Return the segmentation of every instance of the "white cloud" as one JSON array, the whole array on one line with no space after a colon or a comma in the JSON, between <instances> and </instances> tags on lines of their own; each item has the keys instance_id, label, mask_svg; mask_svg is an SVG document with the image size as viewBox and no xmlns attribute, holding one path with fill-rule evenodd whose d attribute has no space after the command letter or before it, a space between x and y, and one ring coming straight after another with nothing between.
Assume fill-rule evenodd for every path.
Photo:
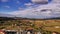
<instances>
[{"instance_id":1,"label":"white cloud","mask_svg":"<svg viewBox=\"0 0 60 34\"><path fill-rule=\"evenodd\" d=\"M10 6L3 6L6 8L10 8Z\"/></svg>"},{"instance_id":2,"label":"white cloud","mask_svg":"<svg viewBox=\"0 0 60 34\"><path fill-rule=\"evenodd\" d=\"M55 4L57 3L49 3L51 4L44 5L40 5L36 7L33 8L33 7L25 9L26 10L16 11L9 13L17 16L27 17L32 18L47 18L56 17L60 17L60 4L59 3ZM58 1L59 0L57 0L57 1ZM56 1L55 0L55 2L56 2Z\"/></svg>"},{"instance_id":3,"label":"white cloud","mask_svg":"<svg viewBox=\"0 0 60 34\"><path fill-rule=\"evenodd\" d=\"M18 6L18 10L21 10L19 11L24 10L23 8L19 7Z\"/></svg>"},{"instance_id":4,"label":"white cloud","mask_svg":"<svg viewBox=\"0 0 60 34\"><path fill-rule=\"evenodd\" d=\"M30 0L34 3L39 4L44 4L48 3L48 0Z\"/></svg>"},{"instance_id":5,"label":"white cloud","mask_svg":"<svg viewBox=\"0 0 60 34\"><path fill-rule=\"evenodd\" d=\"M1 2L8 2L8 0L1 0Z\"/></svg>"},{"instance_id":6,"label":"white cloud","mask_svg":"<svg viewBox=\"0 0 60 34\"><path fill-rule=\"evenodd\" d=\"M32 8L38 6L32 3L25 3L24 5L28 8Z\"/></svg>"},{"instance_id":7,"label":"white cloud","mask_svg":"<svg viewBox=\"0 0 60 34\"><path fill-rule=\"evenodd\" d=\"M52 0L53 3L60 3L60 0Z\"/></svg>"},{"instance_id":8,"label":"white cloud","mask_svg":"<svg viewBox=\"0 0 60 34\"><path fill-rule=\"evenodd\" d=\"M24 5L28 6L32 6L34 4L30 3L25 3Z\"/></svg>"}]
</instances>

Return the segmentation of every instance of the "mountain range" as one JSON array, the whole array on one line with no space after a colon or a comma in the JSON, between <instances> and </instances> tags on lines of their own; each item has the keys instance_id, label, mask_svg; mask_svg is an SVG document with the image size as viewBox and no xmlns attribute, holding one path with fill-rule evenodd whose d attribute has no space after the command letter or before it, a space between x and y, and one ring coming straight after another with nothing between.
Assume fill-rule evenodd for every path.
<instances>
[{"instance_id":1,"label":"mountain range","mask_svg":"<svg viewBox=\"0 0 60 34\"><path fill-rule=\"evenodd\" d=\"M18 18L22 19L20 18L25 19L60 19L60 17L56 17L48 18L33 18L21 17L17 17L13 15L8 14L4 14L0 13L0 17L4 17L11 18L15 18L18 19Z\"/></svg>"}]
</instances>

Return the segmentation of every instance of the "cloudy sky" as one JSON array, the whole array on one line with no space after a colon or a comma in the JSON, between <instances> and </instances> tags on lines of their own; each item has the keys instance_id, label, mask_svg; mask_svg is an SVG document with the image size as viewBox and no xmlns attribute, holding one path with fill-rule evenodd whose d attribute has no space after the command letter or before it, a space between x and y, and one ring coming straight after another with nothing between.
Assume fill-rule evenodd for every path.
<instances>
[{"instance_id":1,"label":"cloudy sky","mask_svg":"<svg viewBox=\"0 0 60 34\"><path fill-rule=\"evenodd\" d=\"M60 0L0 0L0 13L9 14L14 15L18 17L22 17L33 18L49 18L56 17L60 17Z\"/></svg>"}]
</instances>

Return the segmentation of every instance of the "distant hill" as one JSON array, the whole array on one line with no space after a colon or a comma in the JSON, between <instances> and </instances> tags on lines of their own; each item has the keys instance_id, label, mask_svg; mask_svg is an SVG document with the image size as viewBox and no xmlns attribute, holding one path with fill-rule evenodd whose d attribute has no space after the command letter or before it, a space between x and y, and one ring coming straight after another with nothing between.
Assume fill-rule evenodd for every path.
<instances>
[{"instance_id":1,"label":"distant hill","mask_svg":"<svg viewBox=\"0 0 60 34\"><path fill-rule=\"evenodd\" d=\"M50 19L60 19L60 17L55 17L51 18L46 18L47 20Z\"/></svg>"},{"instance_id":2,"label":"distant hill","mask_svg":"<svg viewBox=\"0 0 60 34\"><path fill-rule=\"evenodd\" d=\"M52 18L40 19L31 18L27 18L17 17L0 17L0 20L18 20L16 19L20 20L21 19L28 20L26 19L31 20L58 20L59 19L60 21L60 17Z\"/></svg>"}]
</instances>

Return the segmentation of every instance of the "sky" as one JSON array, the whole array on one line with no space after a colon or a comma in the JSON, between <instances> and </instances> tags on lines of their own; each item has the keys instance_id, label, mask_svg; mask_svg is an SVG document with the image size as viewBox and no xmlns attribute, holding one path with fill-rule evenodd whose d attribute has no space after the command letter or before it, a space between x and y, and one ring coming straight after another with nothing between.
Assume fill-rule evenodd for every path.
<instances>
[{"instance_id":1,"label":"sky","mask_svg":"<svg viewBox=\"0 0 60 34\"><path fill-rule=\"evenodd\" d=\"M31 6L34 6L39 4L33 4L31 0L0 0L0 12L4 12L5 14L6 12L11 12L11 11L22 10L31 7ZM31 6L28 7L27 4L31 5ZM32 4L32 5L31 4Z\"/></svg>"},{"instance_id":2,"label":"sky","mask_svg":"<svg viewBox=\"0 0 60 34\"><path fill-rule=\"evenodd\" d=\"M55 6L59 6L59 2L58 1L60 0L0 0L0 13L9 14L14 15L18 17L22 17L33 18L47 18L56 17L60 17L60 12L59 11L60 9L57 7ZM58 3L55 3L56 2ZM53 5L53 6L52 7L52 5ZM55 8L56 8L56 9L55 10ZM58 11L57 12L57 10L58 10Z\"/></svg>"}]
</instances>

